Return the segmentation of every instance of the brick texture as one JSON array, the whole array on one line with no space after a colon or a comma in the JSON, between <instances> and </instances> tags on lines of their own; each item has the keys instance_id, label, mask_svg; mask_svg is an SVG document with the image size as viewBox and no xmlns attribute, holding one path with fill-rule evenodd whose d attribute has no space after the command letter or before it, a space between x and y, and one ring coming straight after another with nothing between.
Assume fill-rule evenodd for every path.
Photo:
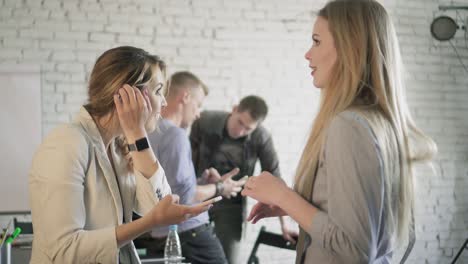
<instances>
[{"instance_id":1,"label":"brick texture","mask_svg":"<svg viewBox=\"0 0 468 264\"><path fill-rule=\"evenodd\" d=\"M258 94L265 98L271 109L265 124L271 131L280 157L284 178L290 184L308 131L317 110L319 93L312 85L304 54L311 43L311 30L314 17L313 12L319 9L325 1L292 0L288 1L272 0L89 0L0 0L0 63L16 63L39 64L42 70L43 122L44 134L59 123L69 121L86 99L86 82L97 56L107 49L122 45L135 45L162 56L169 65L169 71L189 70L200 76L210 87L211 92L205 103L205 109L229 109L242 97L249 94ZM434 172L424 167L418 169L415 178L418 187L417 202L417 243L408 263L449 263L464 239L468 238L468 78L450 43L439 43L430 37L429 26L434 16L442 13L437 9L442 0L384 0L396 25L406 68L407 92L413 114L419 126L437 141L440 153L434 164ZM260 247L259 255L263 263L293 263L295 253L266 247ZM246 260L261 224L266 225L269 230L280 231L277 219L270 219L255 225L247 225L243 254ZM468 50L463 31L459 30L453 43L465 64L468 64ZM464 20L468 15L467 11L449 11L448 15ZM461 4L468 5L468 0L459 0ZM467 253L461 263L468 263Z\"/></svg>"}]
</instances>

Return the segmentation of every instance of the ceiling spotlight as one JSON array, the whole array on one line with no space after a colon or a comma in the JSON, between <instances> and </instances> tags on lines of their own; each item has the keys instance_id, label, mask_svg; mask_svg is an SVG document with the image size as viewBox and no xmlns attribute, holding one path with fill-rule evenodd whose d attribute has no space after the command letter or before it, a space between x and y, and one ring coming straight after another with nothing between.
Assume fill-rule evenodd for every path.
<instances>
[{"instance_id":1,"label":"ceiling spotlight","mask_svg":"<svg viewBox=\"0 0 468 264\"><path fill-rule=\"evenodd\" d=\"M443 41L447 41L453 38L454 37L456 32L459 27L455 21L455 20L448 16L439 16L432 21L430 30L432 35L436 40Z\"/></svg>"}]
</instances>

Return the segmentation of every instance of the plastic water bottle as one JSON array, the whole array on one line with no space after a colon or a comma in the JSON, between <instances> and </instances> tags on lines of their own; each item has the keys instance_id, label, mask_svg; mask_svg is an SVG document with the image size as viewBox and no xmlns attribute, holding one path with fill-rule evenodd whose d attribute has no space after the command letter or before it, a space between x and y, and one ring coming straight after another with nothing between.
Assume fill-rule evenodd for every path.
<instances>
[{"instance_id":1,"label":"plastic water bottle","mask_svg":"<svg viewBox=\"0 0 468 264\"><path fill-rule=\"evenodd\" d=\"M177 225L173 225L169 226L169 232L166 241L165 249L164 254L164 258L169 259L164 262L167 264L177 264L181 263L181 258L182 256L181 251L181 247L179 237L177 231Z\"/></svg>"}]
</instances>

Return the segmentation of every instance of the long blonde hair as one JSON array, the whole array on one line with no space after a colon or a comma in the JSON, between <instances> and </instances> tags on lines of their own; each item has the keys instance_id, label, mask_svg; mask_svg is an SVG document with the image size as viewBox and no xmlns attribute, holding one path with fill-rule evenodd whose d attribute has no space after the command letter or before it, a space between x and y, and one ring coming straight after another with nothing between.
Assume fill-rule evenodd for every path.
<instances>
[{"instance_id":1,"label":"long blonde hair","mask_svg":"<svg viewBox=\"0 0 468 264\"><path fill-rule=\"evenodd\" d=\"M361 112L366 117L378 138L383 139L386 143L387 151L399 160L399 171L386 171L387 208L394 208L398 212L395 217L389 209L388 219L397 226L396 239L404 243L409 235L414 193L413 189L412 166L413 161L428 160L436 153L436 144L416 127L410 115L405 97L402 76L402 64L397 37L390 18L382 5L373 0L357 0L353 1L337 0L328 3L319 12L318 16L328 20L329 29L334 39L337 57L328 86L322 89L320 109L314 122L296 172L295 189L307 199L311 199L310 190L304 188L311 188L311 184L304 184L310 176L314 179L318 162L325 140L326 132L333 118L343 111L351 109ZM398 197L398 201L393 201L389 198L392 193ZM417 144L410 143L410 136ZM394 144L388 143L393 140Z\"/></svg>"}]
</instances>

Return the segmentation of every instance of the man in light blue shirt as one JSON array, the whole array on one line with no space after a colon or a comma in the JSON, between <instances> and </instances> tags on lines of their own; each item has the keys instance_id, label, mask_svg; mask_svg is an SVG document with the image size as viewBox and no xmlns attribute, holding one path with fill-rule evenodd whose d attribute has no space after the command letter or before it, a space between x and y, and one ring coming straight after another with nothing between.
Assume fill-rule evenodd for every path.
<instances>
[{"instance_id":1,"label":"man in light blue shirt","mask_svg":"<svg viewBox=\"0 0 468 264\"><path fill-rule=\"evenodd\" d=\"M237 195L246 179L235 181L230 178L238 173L238 168L222 176L221 182L207 184L198 184L192 159L191 148L186 129L200 116L200 112L203 101L208 92L206 87L196 76L189 72L178 72L171 76L170 85L167 97L167 105L162 112L163 119L159 123L159 129L148 137L155 154L166 173L168 182L174 194L180 195L180 203L190 205L220 195L226 198ZM227 263L222 247L210 223L208 214L205 212L178 225L178 231L182 248L182 254L189 263ZM147 239L146 247L149 253L160 254L164 249L165 240L169 227L163 227L152 230L151 239Z\"/></svg>"}]
</instances>

